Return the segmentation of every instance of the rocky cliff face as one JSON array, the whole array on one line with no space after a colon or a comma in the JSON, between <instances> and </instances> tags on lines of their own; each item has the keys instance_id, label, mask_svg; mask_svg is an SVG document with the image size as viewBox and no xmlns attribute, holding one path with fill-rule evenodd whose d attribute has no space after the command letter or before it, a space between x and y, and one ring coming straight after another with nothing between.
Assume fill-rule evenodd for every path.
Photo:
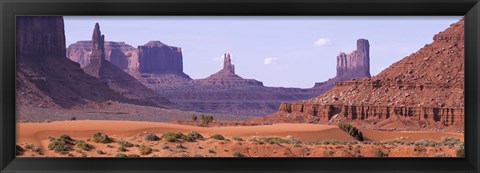
<instances>
[{"instance_id":1,"label":"rocky cliff face","mask_svg":"<svg viewBox=\"0 0 480 173\"><path fill-rule=\"evenodd\" d=\"M412 54L393 64L375 77L336 83L335 87L322 95L308 100L281 104L277 113L261 118L248 120L252 122L297 122L328 123L351 122L360 127L369 128L415 130L437 130L462 132L464 123L464 40L464 24L463 19L433 37L434 41Z\"/></svg>"},{"instance_id":2,"label":"rocky cliff face","mask_svg":"<svg viewBox=\"0 0 480 173\"><path fill-rule=\"evenodd\" d=\"M54 16L40 17L21 16L17 18L17 26L16 34L17 38L16 77L16 101L18 106L30 106L46 108L74 108L88 106L92 106L96 103L105 102L109 100L124 102L128 102L129 100L116 93L103 84L99 80L84 73L77 63L71 61L65 57L65 40L63 18Z\"/></svg>"},{"instance_id":3,"label":"rocky cliff face","mask_svg":"<svg viewBox=\"0 0 480 173\"><path fill-rule=\"evenodd\" d=\"M121 69L127 71L127 72L132 71L138 70L138 53L137 49L129 45L124 42L115 42L107 41L104 43L105 53L105 59L109 61ZM75 43L68 46L67 51L67 57L76 62L79 63L82 68L89 64L92 51L91 49L92 45L92 41L79 41Z\"/></svg>"},{"instance_id":4,"label":"rocky cliff face","mask_svg":"<svg viewBox=\"0 0 480 173\"><path fill-rule=\"evenodd\" d=\"M157 93L143 85L130 75L111 63L105 59L104 36L105 35L101 35L100 28L97 22L92 37L92 51L89 64L85 66L84 71L88 74L99 79L100 81L104 83L111 89L123 96L129 99L137 101L136 105L137 104L162 107L168 107L172 106L170 101L162 97Z\"/></svg>"},{"instance_id":5,"label":"rocky cliff face","mask_svg":"<svg viewBox=\"0 0 480 173\"><path fill-rule=\"evenodd\" d=\"M181 48L170 46L164 44L159 41L151 41L146 44L142 46L138 46L139 58L138 56L139 62L139 73L146 73L163 74L168 73L179 74L183 74L183 59L182 55Z\"/></svg>"}]
</instances>

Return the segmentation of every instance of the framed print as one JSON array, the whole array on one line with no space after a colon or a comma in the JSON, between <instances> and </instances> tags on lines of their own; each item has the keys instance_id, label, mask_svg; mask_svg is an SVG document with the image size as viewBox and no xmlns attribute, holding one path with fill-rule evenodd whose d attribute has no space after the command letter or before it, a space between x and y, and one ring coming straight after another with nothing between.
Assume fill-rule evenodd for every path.
<instances>
[{"instance_id":1,"label":"framed print","mask_svg":"<svg viewBox=\"0 0 480 173\"><path fill-rule=\"evenodd\" d=\"M103 2L75 1L4 1L0 4L2 13L1 82L2 141L1 146L1 172L227 172L442 172L478 172L478 72L479 42L478 1L445 1L392 1L386 2L360 1L203 1L107 1Z\"/></svg>"}]
</instances>

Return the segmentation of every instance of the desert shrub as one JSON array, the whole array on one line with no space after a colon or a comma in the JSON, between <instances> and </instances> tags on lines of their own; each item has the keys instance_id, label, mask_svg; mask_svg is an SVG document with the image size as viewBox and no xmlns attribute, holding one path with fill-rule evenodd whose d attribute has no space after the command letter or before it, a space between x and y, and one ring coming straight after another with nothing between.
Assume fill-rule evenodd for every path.
<instances>
[{"instance_id":1,"label":"desert shrub","mask_svg":"<svg viewBox=\"0 0 480 173\"><path fill-rule=\"evenodd\" d=\"M333 150L329 149L328 148L325 152L327 156L332 157L334 156L335 152Z\"/></svg>"},{"instance_id":2,"label":"desert shrub","mask_svg":"<svg viewBox=\"0 0 480 173\"><path fill-rule=\"evenodd\" d=\"M204 139L204 137L200 134L199 133L194 131L190 131L187 135L187 141L193 142L194 141L198 139Z\"/></svg>"},{"instance_id":3,"label":"desert shrub","mask_svg":"<svg viewBox=\"0 0 480 173\"><path fill-rule=\"evenodd\" d=\"M377 157L385 157L385 154L379 149L375 149L374 152L374 156Z\"/></svg>"},{"instance_id":4,"label":"desert shrub","mask_svg":"<svg viewBox=\"0 0 480 173\"><path fill-rule=\"evenodd\" d=\"M222 135L218 134L215 134L209 137L217 140L224 140L225 139Z\"/></svg>"},{"instance_id":5,"label":"desert shrub","mask_svg":"<svg viewBox=\"0 0 480 173\"><path fill-rule=\"evenodd\" d=\"M233 139L231 140L240 141L244 141L241 137L235 136L231 138Z\"/></svg>"},{"instance_id":6,"label":"desert shrub","mask_svg":"<svg viewBox=\"0 0 480 173\"><path fill-rule=\"evenodd\" d=\"M63 135L58 138L50 138L50 142L48 146L48 149L57 152L57 153L66 154L71 150L72 140L68 135Z\"/></svg>"},{"instance_id":7,"label":"desert shrub","mask_svg":"<svg viewBox=\"0 0 480 173\"><path fill-rule=\"evenodd\" d=\"M113 139L108 137L109 136L105 134L100 132L98 132L94 134L92 138L94 142L99 143L108 143L113 142Z\"/></svg>"},{"instance_id":8,"label":"desert shrub","mask_svg":"<svg viewBox=\"0 0 480 173\"><path fill-rule=\"evenodd\" d=\"M132 158L137 158L141 156L137 154L136 154L128 154L127 157Z\"/></svg>"},{"instance_id":9,"label":"desert shrub","mask_svg":"<svg viewBox=\"0 0 480 173\"><path fill-rule=\"evenodd\" d=\"M118 148L119 153L120 152L124 152L128 151L125 147L121 146Z\"/></svg>"},{"instance_id":10,"label":"desert shrub","mask_svg":"<svg viewBox=\"0 0 480 173\"><path fill-rule=\"evenodd\" d=\"M238 151L236 151L233 153L233 157L244 157L244 155Z\"/></svg>"},{"instance_id":11,"label":"desert shrub","mask_svg":"<svg viewBox=\"0 0 480 173\"><path fill-rule=\"evenodd\" d=\"M350 124L339 124L338 127L349 134L349 135L353 137L357 140L359 141L363 141L364 140L362 132L352 125Z\"/></svg>"},{"instance_id":12,"label":"desert shrub","mask_svg":"<svg viewBox=\"0 0 480 173\"><path fill-rule=\"evenodd\" d=\"M128 156L122 153L118 153L114 156L120 158L125 158Z\"/></svg>"},{"instance_id":13,"label":"desert shrub","mask_svg":"<svg viewBox=\"0 0 480 173\"><path fill-rule=\"evenodd\" d=\"M452 147L456 145L461 145L462 143L460 139L452 137L442 137L441 141L440 142L441 145L446 146L450 146Z\"/></svg>"},{"instance_id":14,"label":"desert shrub","mask_svg":"<svg viewBox=\"0 0 480 173\"><path fill-rule=\"evenodd\" d=\"M16 155L20 155L23 154L24 150L25 151L21 146L17 145L16 146Z\"/></svg>"},{"instance_id":15,"label":"desert shrub","mask_svg":"<svg viewBox=\"0 0 480 173\"><path fill-rule=\"evenodd\" d=\"M149 134L145 136L144 139L144 140L149 141L157 141L161 139L156 135L154 134Z\"/></svg>"},{"instance_id":16,"label":"desert shrub","mask_svg":"<svg viewBox=\"0 0 480 173\"><path fill-rule=\"evenodd\" d=\"M85 151L89 151L94 148L93 147L91 144L89 144L82 140L80 140L76 142L76 147L81 149Z\"/></svg>"},{"instance_id":17,"label":"desert shrub","mask_svg":"<svg viewBox=\"0 0 480 173\"><path fill-rule=\"evenodd\" d=\"M166 141L171 142L175 142L178 140L173 136L169 136L165 138Z\"/></svg>"},{"instance_id":18,"label":"desert shrub","mask_svg":"<svg viewBox=\"0 0 480 173\"><path fill-rule=\"evenodd\" d=\"M426 146L435 147L437 144L437 142L431 140L425 139L421 139L423 140L419 140L414 143L416 147L417 146Z\"/></svg>"},{"instance_id":19,"label":"desert shrub","mask_svg":"<svg viewBox=\"0 0 480 173\"><path fill-rule=\"evenodd\" d=\"M139 146L139 151L141 155L147 155L151 153L152 153L152 148L142 145Z\"/></svg>"},{"instance_id":20,"label":"desert shrub","mask_svg":"<svg viewBox=\"0 0 480 173\"><path fill-rule=\"evenodd\" d=\"M127 141L119 141L117 142L120 146L126 147L127 148L132 147L135 145Z\"/></svg>"},{"instance_id":21,"label":"desert shrub","mask_svg":"<svg viewBox=\"0 0 480 173\"><path fill-rule=\"evenodd\" d=\"M192 118L191 116L192 121L196 122L198 118L195 114L192 114Z\"/></svg>"},{"instance_id":22,"label":"desert shrub","mask_svg":"<svg viewBox=\"0 0 480 173\"><path fill-rule=\"evenodd\" d=\"M281 138L279 137L262 137L257 140L264 143L275 144L290 144L291 142L290 140Z\"/></svg>"},{"instance_id":23,"label":"desert shrub","mask_svg":"<svg viewBox=\"0 0 480 173\"><path fill-rule=\"evenodd\" d=\"M32 144L27 144L26 147L26 149L30 149L30 150L34 148L35 146Z\"/></svg>"},{"instance_id":24,"label":"desert shrub","mask_svg":"<svg viewBox=\"0 0 480 173\"><path fill-rule=\"evenodd\" d=\"M165 150L170 148L169 147L169 146L166 145L161 148Z\"/></svg>"},{"instance_id":25,"label":"desert shrub","mask_svg":"<svg viewBox=\"0 0 480 173\"><path fill-rule=\"evenodd\" d=\"M187 141L188 136L182 133L175 133L171 132L167 132L163 134L162 137L163 138L167 141L170 142L175 142L180 140ZM191 138L188 140L192 140Z\"/></svg>"},{"instance_id":26,"label":"desert shrub","mask_svg":"<svg viewBox=\"0 0 480 173\"><path fill-rule=\"evenodd\" d=\"M209 123L212 123L214 118L213 119L213 115L208 116L208 115L206 116L202 114L201 117L201 126L208 126Z\"/></svg>"},{"instance_id":27,"label":"desert shrub","mask_svg":"<svg viewBox=\"0 0 480 173\"><path fill-rule=\"evenodd\" d=\"M186 149L186 147L184 146L180 143L176 145L176 148L181 149Z\"/></svg>"},{"instance_id":28,"label":"desert shrub","mask_svg":"<svg viewBox=\"0 0 480 173\"><path fill-rule=\"evenodd\" d=\"M465 157L465 150L463 146L459 148L456 150L456 156L459 157Z\"/></svg>"},{"instance_id":29,"label":"desert shrub","mask_svg":"<svg viewBox=\"0 0 480 173\"><path fill-rule=\"evenodd\" d=\"M105 154L103 150L97 150L96 153L101 155Z\"/></svg>"}]
</instances>

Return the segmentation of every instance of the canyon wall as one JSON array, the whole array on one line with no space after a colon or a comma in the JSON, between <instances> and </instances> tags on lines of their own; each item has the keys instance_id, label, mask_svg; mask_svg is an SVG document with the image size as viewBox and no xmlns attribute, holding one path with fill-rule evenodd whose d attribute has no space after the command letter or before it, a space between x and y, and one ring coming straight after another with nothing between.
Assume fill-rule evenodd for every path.
<instances>
[{"instance_id":1,"label":"canyon wall","mask_svg":"<svg viewBox=\"0 0 480 173\"><path fill-rule=\"evenodd\" d=\"M348 122L363 128L368 128L406 130L428 130L462 132L464 128L464 22L462 18L459 22L453 24L445 30L435 35L432 43L426 45L416 52L393 64L374 77L356 79L342 82L336 82L335 87L319 96L311 99L281 104L278 112L264 117L251 119L247 122L268 122L272 123L279 122L303 122L333 124ZM341 64L337 72L342 75L349 71L348 60L348 55L339 57ZM366 48L368 44L361 43L358 47Z\"/></svg>"}]
</instances>

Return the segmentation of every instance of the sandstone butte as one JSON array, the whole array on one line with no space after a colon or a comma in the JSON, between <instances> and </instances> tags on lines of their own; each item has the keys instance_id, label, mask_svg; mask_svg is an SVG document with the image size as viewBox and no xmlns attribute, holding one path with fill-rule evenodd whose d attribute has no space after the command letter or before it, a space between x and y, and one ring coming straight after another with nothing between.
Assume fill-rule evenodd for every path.
<instances>
[{"instance_id":1,"label":"sandstone butte","mask_svg":"<svg viewBox=\"0 0 480 173\"><path fill-rule=\"evenodd\" d=\"M350 122L362 128L373 128L399 130L427 130L463 132L464 122L464 20L462 19L445 30L435 35L432 43L426 45L416 52L393 64L374 77L341 82L337 82L334 88L314 98L295 102L282 103L278 111L268 116L248 120L248 122L304 122L326 124L335 124L343 122Z\"/></svg>"},{"instance_id":2,"label":"sandstone butte","mask_svg":"<svg viewBox=\"0 0 480 173\"><path fill-rule=\"evenodd\" d=\"M16 88L17 94L16 101L18 105L30 106L46 108L64 108L68 109L73 108L98 107L98 103L102 103L110 101L116 101L126 103L145 105L154 105L159 101L150 102L146 99L151 98L157 94L152 91L148 93L129 93L142 90L141 85L133 86L132 90L121 92L114 91L110 86L96 77L100 77L104 80L110 77L97 73L100 76L90 75L85 73L78 63L73 62L66 57L65 37L64 28L63 17L18 17L17 28L17 59ZM99 31L94 33L94 39L97 43L94 47L95 51L91 56L100 57L104 56L103 47L97 44L104 40ZM91 69L92 74L95 72L107 72L112 69L108 63L99 59L97 66L103 69ZM117 74L118 79L125 80L130 78ZM141 94L148 95L148 98L142 98ZM142 89L149 89L145 87ZM162 101L168 102L164 99Z\"/></svg>"}]
</instances>

